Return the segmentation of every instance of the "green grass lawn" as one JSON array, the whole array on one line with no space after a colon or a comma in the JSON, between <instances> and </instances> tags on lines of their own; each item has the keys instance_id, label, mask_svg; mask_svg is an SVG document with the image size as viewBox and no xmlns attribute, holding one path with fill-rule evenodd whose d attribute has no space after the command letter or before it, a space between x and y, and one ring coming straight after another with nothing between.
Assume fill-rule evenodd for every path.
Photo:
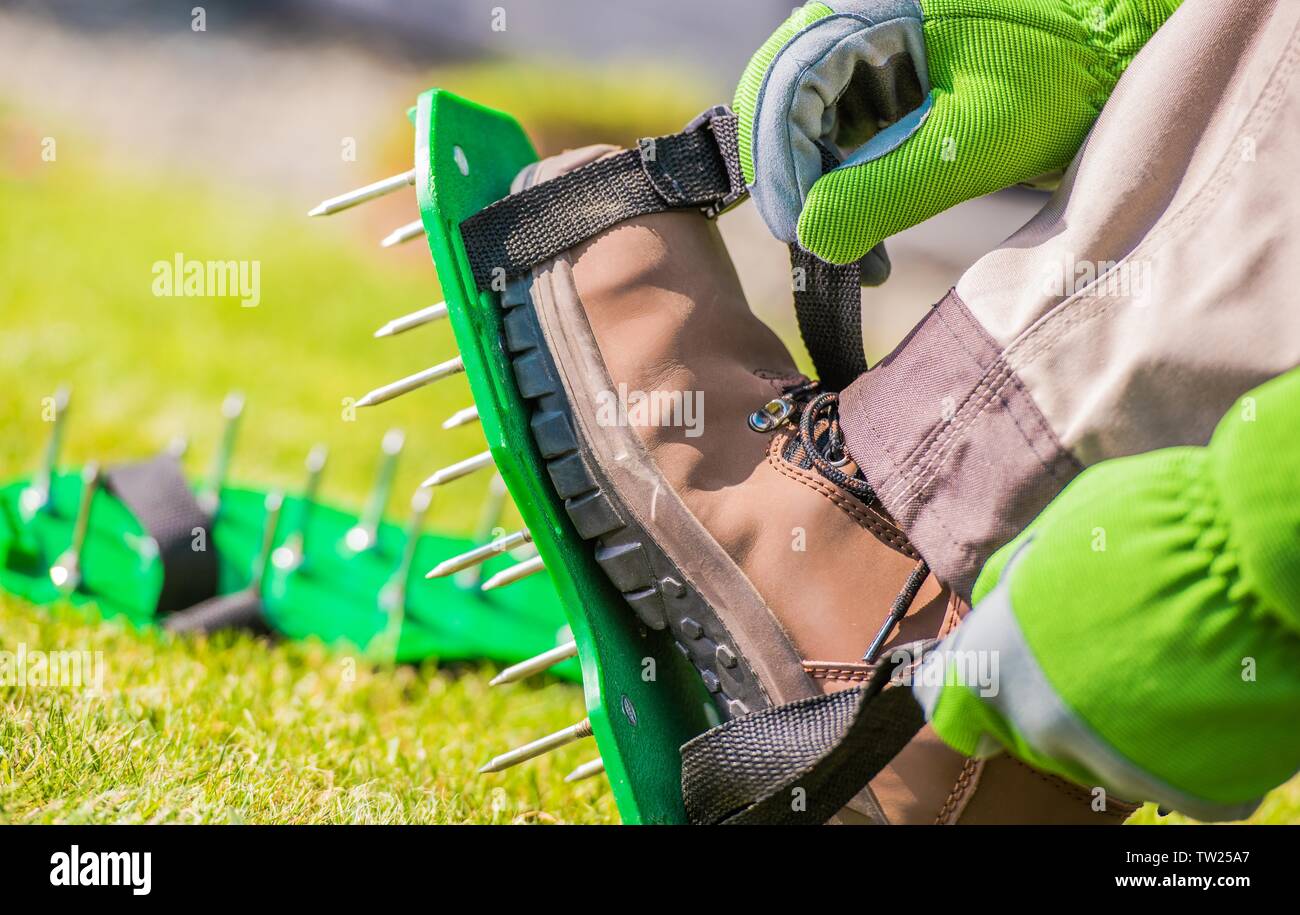
<instances>
[{"instance_id":1,"label":"green grass lawn","mask_svg":"<svg viewBox=\"0 0 1300 915\"><path fill-rule=\"evenodd\" d=\"M50 612L6 600L0 606L4 643L101 652L105 669L103 695L52 689L0 690L0 822L434 823L615 822L618 814L603 778L565 785L563 776L595 753L593 745L570 747L500 775L474 776L473 770L502 749L571 723L583 714L579 689L556 682L490 689L488 667L442 670L434 666L373 669L318 645L284 644L270 648L247 635L189 641L133 631L112 621L102 623L74 611Z\"/></svg>"},{"instance_id":2,"label":"green grass lawn","mask_svg":"<svg viewBox=\"0 0 1300 915\"><path fill-rule=\"evenodd\" d=\"M0 479L31 471L48 431L40 419L42 399L66 382L75 392L64 455L68 464L148 456L178 434L190 437L190 472L203 472L217 440L219 403L228 390L241 389L249 400L232 474L235 479L294 488L310 444L323 440L333 449L323 496L356 507L367 491L381 435L392 425L407 429L407 453L395 486L394 512L428 472L482 448L476 428L442 432L437 422L470 401L464 381L456 379L347 420L342 399L449 357L455 351L445 325L380 342L369 338L379 323L438 299L432 267L419 251L376 252L372 243L389 225L361 214L324 224L301 215L313 201L270 200L161 173L108 173L95 164L93 141L67 135L54 164L39 161L40 130L13 111L0 112ZM0 822L417 822L422 823L617 822L617 814L603 777L566 786L563 775L596 753L590 740L499 775L475 776L476 767L498 752L578 720L584 713L580 688L544 680L489 690L490 667L374 669L316 645L268 644L243 636L191 642L131 629L70 608L51 610L0 595L0 648L103 652L104 691L0 688ZM179 253L195 259L259 259L262 303L243 309L235 299L154 297L151 264ZM441 493L430 525L467 530L483 492L484 480L465 480ZM1300 823L1300 785L1276 792L1258 820ZM393 161L371 164L359 182L400 170L403 141L393 140ZM674 111L652 126L663 131L682 121Z\"/></svg>"}]
</instances>

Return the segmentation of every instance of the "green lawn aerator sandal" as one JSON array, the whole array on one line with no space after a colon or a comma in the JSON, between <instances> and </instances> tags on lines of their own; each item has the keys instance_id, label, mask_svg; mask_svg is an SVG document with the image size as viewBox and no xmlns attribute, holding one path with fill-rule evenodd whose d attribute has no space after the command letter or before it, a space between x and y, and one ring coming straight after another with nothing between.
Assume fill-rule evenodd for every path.
<instances>
[{"instance_id":1,"label":"green lawn aerator sandal","mask_svg":"<svg viewBox=\"0 0 1300 915\"><path fill-rule=\"evenodd\" d=\"M532 542L538 555L497 574L502 582L542 579L557 592L568 618L582 672L588 715L581 722L494 760L483 768L495 771L575 740L594 736L623 820L629 823L675 823L686 821L680 785L680 745L721 720L715 703L690 663L679 653L670 634L631 615L621 592L603 573L584 538L601 532L599 498L575 518L547 471L547 455L555 456L553 436L567 421L562 414L535 413L522 394L538 394L527 386L527 367L506 344L507 320L498 291L479 292L458 226L465 219L509 193L511 181L537 154L514 119L439 90L424 92L409 115L415 127L415 169L323 203L312 214L329 214L414 183L422 217L414 231L398 230L393 237L426 233L446 302L390 323L381 335L401 332L449 315L460 351L424 372L376 390L357 401L362 406L379 403L454 373L466 372L476 404L469 417L481 423L490 450L434 473L425 483L436 487L495 464L526 525L524 529L459 555L450 551L432 571L436 577L455 574L518 543ZM524 669L538 670L553 662L558 652L540 655Z\"/></svg>"},{"instance_id":2,"label":"green lawn aerator sandal","mask_svg":"<svg viewBox=\"0 0 1300 915\"><path fill-rule=\"evenodd\" d=\"M475 539L420 532L429 494L417 492L406 529L383 520L401 435L392 431L385 439L380 472L366 510L360 518L320 502L317 494L326 454L319 445L309 456L305 492L296 497L225 485L242 401L232 397L225 402L226 429L211 477L195 493L183 475L176 452L106 470L93 463L77 474L55 470L67 396L60 392L50 447L35 477L0 488L0 587L37 603L94 601L106 617L126 617L138 626L159 623L177 633L239 628L347 646L377 661L464 660L487 658L512 665L546 651L572 654L566 625L552 591L537 579L512 590L497 590L475 573L411 588L414 570L472 546ZM508 569L515 560L503 551L482 568L488 577ZM498 489L483 523L495 527L504 492ZM577 664L571 661L556 668L557 674L576 680Z\"/></svg>"},{"instance_id":3,"label":"green lawn aerator sandal","mask_svg":"<svg viewBox=\"0 0 1300 915\"><path fill-rule=\"evenodd\" d=\"M540 160L515 120L440 90L422 93L414 110L416 153L413 171L325 202L313 212L328 213L413 183L446 303L394 322L402 328L449 316L460 354L431 354L432 368L369 393L359 403L378 403L457 371L466 373L490 450L432 474L429 486L496 464L517 504L527 529L433 570L450 571L522 538L535 542L540 559L516 567L519 575L546 570L560 595L582 662L588 718L490 762L493 772L575 739L594 736L626 822L996 822L1001 811L1059 821L1100 821L1082 790L1033 770L968 760L937 741L904 690L887 689L892 671L954 626L967 608L936 581L845 453L836 392L861 364L859 265L816 264L795 252L797 313L822 380L801 375L785 345L751 313L712 218L745 195L736 150L736 120L726 108L711 109L676 135L641 140L634 149L591 147Z\"/></svg>"}]
</instances>

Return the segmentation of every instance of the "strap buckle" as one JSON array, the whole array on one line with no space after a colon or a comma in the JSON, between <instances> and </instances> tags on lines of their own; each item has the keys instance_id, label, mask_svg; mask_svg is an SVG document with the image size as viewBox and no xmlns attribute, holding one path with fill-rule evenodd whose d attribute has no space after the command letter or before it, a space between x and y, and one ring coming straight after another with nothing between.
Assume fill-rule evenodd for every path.
<instances>
[{"instance_id":1,"label":"strap buckle","mask_svg":"<svg viewBox=\"0 0 1300 915\"><path fill-rule=\"evenodd\" d=\"M707 128L712 134L728 176L730 191L721 198L701 208L707 218L713 219L749 195L739 163L739 152L737 146L737 117L728 105L714 105L702 112L690 121L684 129L683 134Z\"/></svg>"}]
</instances>

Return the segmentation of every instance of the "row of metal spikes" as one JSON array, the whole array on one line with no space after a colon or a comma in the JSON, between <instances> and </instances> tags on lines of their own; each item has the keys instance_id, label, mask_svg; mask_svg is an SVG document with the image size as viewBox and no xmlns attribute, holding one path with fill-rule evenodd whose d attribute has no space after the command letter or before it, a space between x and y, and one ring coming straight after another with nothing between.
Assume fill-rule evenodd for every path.
<instances>
[{"instance_id":1,"label":"row of metal spikes","mask_svg":"<svg viewBox=\"0 0 1300 915\"><path fill-rule=\"evenodd\" d=\"M500 771L593 735L589 718L494 758L478 771L484 773ZM459 356L368 392L356 401L356 406L366 407L380 404L466 370ZM417 172L413 169L326 200L308 212L310 216L331 215L414 184ZM455 574L475 566L500 553L531 542L532 536L525 528L440 563L425 576L431 578ZM521 680L577 655L577 642L571 641L504 670L490 682L494 686ZM447 317L447 305L441 302L389 321L374 333L375 338L394 336ZM495 465L489 450L435 471L421 486L436 487ZM504 585L544 570L542 557L535 556L497 574L490 580ZM424 235L422 220L416 220L391 232L380 244L389 247ZM599 757L575 769L564 779L569 782L591 777L605 770ZM443 423L444 430L479 420L476 405L457 412Z\"/></svg>"}]
</instances>

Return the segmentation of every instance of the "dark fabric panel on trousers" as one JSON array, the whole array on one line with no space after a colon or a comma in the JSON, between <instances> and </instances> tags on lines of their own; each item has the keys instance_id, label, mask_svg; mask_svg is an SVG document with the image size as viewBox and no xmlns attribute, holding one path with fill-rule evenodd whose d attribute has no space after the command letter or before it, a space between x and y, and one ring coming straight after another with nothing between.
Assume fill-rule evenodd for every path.
<instances>
[{"instance_id":1,"label":"dark fabric panel on trousers","mask_svg":"<svg viewBox=\"0 0 1300 915\"><path fill-rule=\"evenodd\" d=\"M888 357L842 392L841 421L850 452L882 502L939 579L967 599L986 558L1020 532L1083 467L1062 446L1024 385L1005 361L998 346L952 290Z\"/></svg>"}]
</instances>

